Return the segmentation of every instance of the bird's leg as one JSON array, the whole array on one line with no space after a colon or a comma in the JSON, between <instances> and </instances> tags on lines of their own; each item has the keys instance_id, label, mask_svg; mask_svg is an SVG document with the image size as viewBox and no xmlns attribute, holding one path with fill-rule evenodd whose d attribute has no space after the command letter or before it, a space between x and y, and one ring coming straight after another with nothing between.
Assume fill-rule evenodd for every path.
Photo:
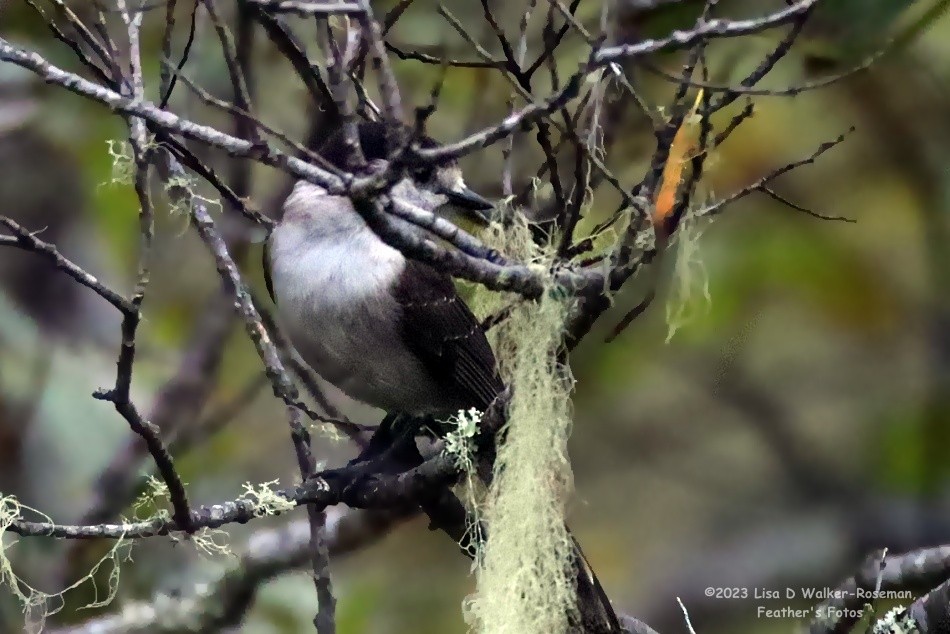
<instances>
[{"instance_id":1,"label":"bird's leg","mask_svg":"<svg viewBox=\"0 0 950 634\"><path fill-rule=\"evenodd\" d=\"M379 452L371 459L376 463L380 473L386 473L393 474L405 472L418 466L423 462L423 458L419 452L416 442L416 438L424 424L424 419L419 418L408 415L398 415L393 418L388 430L385 445L380 441L379 446Z\"/></svg>"},{"instance_id":2,"label":"bird's leg","mask_svg":"<svg viewBox=\"0 0 950 634\"><path fill-rule=\"evenodd\" d=\"M411 427L403 431L408 435L411 435L413 438L422 436L434 440L442 439L450 429L448 425L431 415L423 415L413 419Z\"/></svg>"},{"instance_id":3,"label":"bird's leg","mask_svg":"<svg viewBox=\"0 0 950 634\"><path fill-rule=\"evenodd\" d=\"M350 465L371 460L383 453L394 443L394 429L403 415L389 412L377 427L366 448L355 458L348 463Z\"/></svg>"},{"instance_id":4,"label":"bird's leg","mask_svg":"<svg viewBox=\"0 0 950 634\"><path fill-rule=\"evenodd\" d=\"M352 465L374 461L384 456L390 460L397 459L410 465L408 469L418 465L418 451L415 445L415 438L427 424L428 418L419 418L403 414L391 414L386 416L377 428L367 447L355 458L347 464Z\"/></svg>"},{"instance_id":5,"label":"bird's leg","mask_svg":"<svg viewBox=\"0 0 950 634\"><path fill-rule=\"evenodd\" d=\"M415 436L419 426L418 420L407 415L390 413L386 416L377 428L368 445L359 455L342 468L323 472L323 477L347 477L350 486L379 474L398 474L418 466L423 461L415 445Z\"/></svg>"},{"instance_id":6,"label":"bird's leg","mask_svg":"<svg viewBox=\"0 0 950 634\"><path fill-rule=\"evenodd\" d=\"M399 425L400 414L390 413L383 419L374 432L367 446L360 452L358 456L351 460L343 467L325 470L315 475L326 480L333 479L344 479L344 488L348 488L378 474L391 473L397 473L403 470L394 467L392 454L395 441L395 430Z\"/></svg>"}]
</instances>

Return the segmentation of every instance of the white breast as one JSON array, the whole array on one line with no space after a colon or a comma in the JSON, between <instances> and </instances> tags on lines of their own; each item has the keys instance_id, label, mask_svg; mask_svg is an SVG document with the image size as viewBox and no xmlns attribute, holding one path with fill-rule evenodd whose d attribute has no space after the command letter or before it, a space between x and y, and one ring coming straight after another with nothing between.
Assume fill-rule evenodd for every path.
<instances>
[{"instance_id":1,"label":"white breast","mask_svg":"<svg viewBox=\"0 0 950 634\"><path fill-rule=\"evenodd\" d=\"M374 235L351 207L348 198L304 195L298 186L286 205L285 216L270 238L271 275L278 315L293 344L305 361L322 377L352 397L376 407L413 413L423 411L435 388L417 360L403 345L398 320L400 312L389 290L404 268L405 258Z\"/></svg>"}]
</instances>

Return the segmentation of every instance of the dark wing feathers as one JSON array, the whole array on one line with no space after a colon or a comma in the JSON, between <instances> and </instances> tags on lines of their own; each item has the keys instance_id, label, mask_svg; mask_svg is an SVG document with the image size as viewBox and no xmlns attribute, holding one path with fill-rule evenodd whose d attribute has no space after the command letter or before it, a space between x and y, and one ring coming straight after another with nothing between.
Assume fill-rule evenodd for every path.
<instances>
[{"instance_id":1,"label":"dark wing feathers","mask_svg":"<svg viewBox=\"0 0 950 634\"><path fill-rule=\"evenodd\" d=\"M393 293L402 309L402 333L406 346L419 357L432 374L433 378L448 390L456 394L465 407L486 408L505 387L498 374L495 357L478 321L458 295L451 278L428 265L414 260L407 260L404 272L397 280Z\"/></svg>"}]
</instances>

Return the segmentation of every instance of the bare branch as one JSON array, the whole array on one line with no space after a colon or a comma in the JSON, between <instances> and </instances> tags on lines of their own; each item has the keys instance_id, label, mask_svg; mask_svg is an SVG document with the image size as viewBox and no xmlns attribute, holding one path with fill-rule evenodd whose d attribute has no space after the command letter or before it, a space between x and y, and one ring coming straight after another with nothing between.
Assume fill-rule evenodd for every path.
<instances>
[{"instance_id":1,"label":"bare branch","mask_svg":"<svg viewBox=\"0 0 950 634\"><path fill-rule=\"evenodd\" d=\"M788 164L772 172L758 180L754 183L720 200L697 211L697 216L710 216L720 213L727 205L756 191L760 191L767 185L780 176L799 167L814 163L817 158L826 152L844 141L847 134L854 131L853 126L849 131L839 136L835 139L821 144L812 154L805 158Z\"/></svg>"},{"instance_id":2,"label":"bare branch","mask_svg":"<svg viewBox=\"0 0 950 634\"><path fill-rule=\"evenodd\" d=\"M330 89L324 81L318 67L310 62L302 46L286 25L276 17L272 16L261 10L257 5L253 5L255 9L253 16L257 22L263 26L268 36L284 57L288 60L308 91L314 103L319 107L330 109L329 118L335 121L341 117Z\"/></svg>"},{"instance_id":3,"label":"bare branch","mask_svg":"<svg viewBox=\"0 0 950 634\"><path fill-rule=\"evenodd\" d=\"M368 0L359 0L358 4L363 10L359 19L364 31L364 37L368 39L370 45L374 63L379 74L380 91L384 104L386 117L392 122L404 122L403 110L398 85L383 43L383 36L382 29L374 17L372 9Z\"/></svg>"},{"instance_id":4,"label":"bare branch","mask_svg":"<svg viewBox=\"0 0 950 634\"><path fill-rule=\"evenodd\" d=\"M218 14L214 0L202 0L212 21L221 45L222 52L234 92L235 107L249 118L253 117L251 99L244 70L238 59L240 55L246 56L250 54L249 46L245 45L243 50L236 50L234 39L230 30ZM253 142L260 143L261 141L256 132L257 127L239 123L238 127L247 133L246 135L237 134Z\"/></svg>"},{"instance_id":5,"label":"bare branch","mask_svg":"<svg viewBox=\"0 0 950 634\"><path fill-rule=\"evenodd\" d=\"M90 274L61 254L53 244L44 241L36 237L37 232L31 232L9 218L5 216L0 216L0 225L12 232L13 236L0 236L0 244L17 248L35 253L42 256L49 261L58 269L64 272L80 284L92 290L119 310L123 315L136 310L132 303L113 290L105 286L94 276Z\"/></svg>"},{"instance_id":6,"label":"bare branch","mask_svg":"<svg viewBox=\"0 0 950 634\"><path fill-rule=\"evenodd\" d=\"M194 429L196 434L201 427L194 425L194 419L211 394L226 342L233 329L230 300L221 294L211 298L197 319L192 331L186 340L185 351L172 376L158 389L147 419L160 430L163 438L179 438L170 442L170 450L174 451L178 443L187 444L187 435ZM117 516L132 500L144 481L142 460L144 452L141 443L127 442L120 447L96 479L93 497L78 522L85 524L106 522ZM185 430L183 437L178 430Z\"/></svg>"},{"instance_id":7,"label":"bare branch","mask_svg":"<svg viewBox=\"0 0 950 634\"><path fill-rule=\"evenodd\" d=\"M175 634L185 630L212 634L239 625L251 607L261 586L270 580L308 565L309 545L309 523L305 520L294 520L281 527L258 530L249 537L237 562L208 587L170 596L159 595L147 603L136 603L118 613L93 618L77 625L51 630L49 634L127 634L146 631L152 634ZM405 512L335 510L327 516L326 537L329 554L340 557L371 544L387 534L410 514Z\"/></svg>"},{"instance_id":8,"label":"bare branch","mask_svg":"<svg viewBox=\"0 0 950 634\"><path fill-rule=\"evenodd\" d=\"M701 39L734 37L754 34L792 22L815 5L819 0L800 0L786 8L759 18L743 20L733 20L715 19L707 21L695 28L687 31L677 30L664 38L656 39L645 39L635 43L604 48L594 52L591 63L596 66L603 66L622 59L641 56L667 49L682 49L690 47Z\"/></svg>"},{"instance_id":9,"label":"bare branch","mask_svg":"<svg viewBox=\"0 0 950 634\"><path fill-rule=\"evenodd\" d=\"M821 220L832 221L838 221L851 223L855 223L856 219L840 216L834 216L824 215L799 205L780 195L769 187L762 185L758 189L763 193L792 209Z\"/></svg>"},{"instance_id":10,"label":"bare branch","mask_svg":"<svg viewBox=\"0 0 950 634\"><path fill-rule=\"evenodd\" d=\"M292 488L275 490L273 494L294 506L309 504L320 510L343 503L353 508L370 509L392 509L410 505L454 483L458 477L457 467L452 457L440 454L407 471L397 474L367 474L362 465L318 473L300 485ZM25 537L53 537L67 539L141 539L178 533L184 529L172 518L158 515L150 519L118 524L66 525L16 519L10 526L9 531ZM233 523L245 523L262 514L257 501L239 498L191 511L191 525L194 530L205 528L215 529Z\"/></svg>"},{"instance_id":11,"label":"bare branch","mask_svg":"<svg viewBox=\"0 0 950 634\"><path fill-rule=\"evenodd\" d=\"M254 4L270 12L283 13L292 13L303 16L319 16L342 15L359 16L364 14L364 8L358 3L331 3L312 2L293 0L243 0L251 4Z\"/></svg>"},{"instance_id":12,"label":"bare branch","mask_svg":"<svg viewBox=\"0 0 950 634\"><path fill-rule=\"evenodd\" d=\"M25 51L0 37L0 60L14 63L43 77L45 81L58 85L74 93L100 102L121 113L137 116L156 124L167 131L223 149L233 156L252 158L268 165L284 169L297 176L320 185L335 193L343 193L346 188L342 179L328 172L278 150L229 135L213 128L186 120L170 112L159 108L148 102L127 98L109 89L54 66L37 53ZM352 187L366 186L366 181L353 183Z\"/></svg>"},{"instance_id":13,"label":"bare branch","mask_svg":"<svg viewBox=\"0 0 950 634\"><path fill-rule=\"evenodd\" d=\"M935 584L943 584L934 590L935 596L947 591L950 574L950 546L945 545L937 547L921 549L898 555L885 556L884 551L879 550L869 555L856 573L837 586L835 595L815 608L816 618L810 623L809 634L844 634L850 631L859 618L862 608L867 601L864 595L875 589L882 590L908 589L915 590L933 588ZM928 602L925 597L908 607L907 612L913 615ZM918 631L937 633L938 629L922 629ZM943 605L948 605L945 599Z\"/></svg>"}]
</instances>

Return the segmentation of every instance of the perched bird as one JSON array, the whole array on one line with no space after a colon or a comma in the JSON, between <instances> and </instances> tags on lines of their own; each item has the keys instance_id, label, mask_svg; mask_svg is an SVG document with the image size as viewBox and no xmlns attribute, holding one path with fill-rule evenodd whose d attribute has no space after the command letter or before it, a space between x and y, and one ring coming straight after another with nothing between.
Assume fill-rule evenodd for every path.
<instances>
[{"instance_id":1,"label":"perched bird","mask_svg":"<svg viewBox=\"0 0 950 634\"><path fill-rule=\"evenodd\" d=\"M352 398L395 414L443 418L465 408L485 409L504 389L494 355L477 319L456 292L451 276L424 263L409 259L380 239L361 217L347 197L330 195L317 185L299 181L284 204L283 215L265 246L265 279L278 314L294 347L313 370ZM493 205L467 188L457 164L450 162L433 168L413 171L393 186L388 195L430 212L450 203L480 219ZM602 627L587 627L588 631L620 632L620 628L610 603L575 539L578 595L595 602ZM360 147L369 167L387 157L385 125L364 121L358 125ZM318 153L335 167L345 171L347 154L342 130L332 135ZM492 458L483 454L479 467L482 479L490 482ZM432 148L438 144L430 138L422 138L419 145ZM372 445L352 464L377 452Z\"/></svg>"},{"instance_id":2,"label":"perched bird","mask_svg":"<svg viewBox=\"0 0 950 634\"><path fill-rule=\"evenodd\" d=\"M495 358L476 318L458 295L450 276L427 264L409 259L382 241L365 222L347 197L330 195L317 185L300 181L284 204L283 215L269 238L265 251L265 279L279 316L294 347L316 373L354 399L390 412L421 416L446 416L467 408L485 409L504 388L497 371ZM431 168L413 170L391 188L389 195L430 212L450 203L482 220L492 204L466 187L457 163L451 162ZM385 124L364 121L358 125L360 148L370 167L387 157ZM342 130L329 137L319 154L343 171L347 155ZM422 147L435 147L437 142L425 137L419 141Z\"/></svg>"}]
</instances>

